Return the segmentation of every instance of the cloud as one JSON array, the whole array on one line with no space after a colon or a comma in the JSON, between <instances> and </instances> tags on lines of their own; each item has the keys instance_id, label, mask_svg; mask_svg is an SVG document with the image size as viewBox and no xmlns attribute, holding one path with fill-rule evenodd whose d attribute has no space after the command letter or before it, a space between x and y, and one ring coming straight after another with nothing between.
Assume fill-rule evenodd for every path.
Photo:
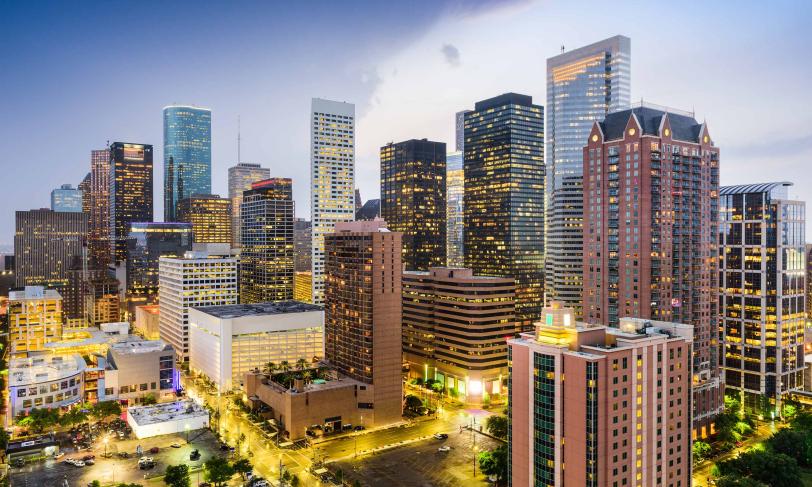
<instances>
[{"instance_id":1,"label":"cloud","mask_svg":"<svg viewBox=\"0 0 812 487\"><path fill-rule=\"evenodd\" d=\"M444 44L441 49L441 51L444 56L446 62L451 66L456 67L460 65L460 54L458 48L451 44Z\"/></svg>"}]
</instances>

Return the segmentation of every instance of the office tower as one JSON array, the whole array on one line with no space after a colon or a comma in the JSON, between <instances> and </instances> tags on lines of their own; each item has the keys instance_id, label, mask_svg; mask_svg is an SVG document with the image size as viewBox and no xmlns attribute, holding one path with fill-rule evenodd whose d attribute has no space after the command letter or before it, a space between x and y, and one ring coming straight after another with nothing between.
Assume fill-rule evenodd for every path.
<instances>
[{"instance_id":1,"label":"office tower","mask_svg":"<svg viewBox=\"0 0 812 487\"><path fill-rule=\"evenodd\" d=\"M399 421L402 413L401 352L401 276L402 272L401 253L401 233L387 231L384 221L337 222L334 233L325 236L325 283L324 304L325 358L340 374L369 385L372 389L373 404L369 405L369 420L375 424L385 424Z\"/></svg>"},{"instance_id":2,"label":"office tower","mask_svg":"<svg viewBox=\"0 0 812 487\"><path fill-rule=\"evenodd\" d=\"M445 234L446 228L446 213L445 180L446 164L445 143L413 139L404 142L390 143L380 148L380 168L381 214L389 229L403 234L402 259L407 270L427 271L431 267L443 266L446 262Z\"/></svg>"},{"instance_id":3,"label":"office tower","mask_svg":"<svg viewBox=\"0 0 812 487\"><path fill-rule=\"evenodd\" d=\"M59 212L46 209L15 212L16 227L14 245L17 286L40 285L59 288L67 284L67 273L74 255L82 255L83 242L87 233L88 216L81 212Z\"/></svg>"},{"instance_id":4,"label":"office tower","mask_svg":"<svg viewBox=\"0 0 812 487\"><path fill-rule=\"evenodd\" d=\"M782 401L784 396L803 389L806 271L805 246L805 202L789 199L788 188L792 183L780 182L722 187L719 192L720 229L719 238L720 286L722 290L720 304L722 347L722 367L726 394L738 396L746 411L769 418L782 415Z\"/></svg>"},{"instance_id":5,"label":"office tower","mask_svg":"<svg viewBox=\"0 0 812 487\"><path fill-rule=\"evenodd\" d=\"M312 240L311 236L312 228L311 222L301 218L294 219L294 268L295 272L311 272L312 268Z\"/></svg>"},{"instance_id":6,"label":"office tower","mask_svg":"<svg viewBox=\"0 0 812 487\"><path fill-rule=\"evenodd\" d=\"M812 321L812 244L805 244L806 268L806 298L805 302L806 306L806 315L808 321ZM807 337L807 341L812 340L812 336ZM811 391L812 389L812 383L809 384ZM5 268L9 268L7 264Z\"/></svg>"},{"instance_id":7,"label":"office tower","mask_svg":"<svg viewBox=\"0 0 812 487\"><path fill-rule=\"evenodd\" d=\"M40 286L25 286L24 290L10 291L8 309L8 345L10 349L9 353L11 357L26 357L29 352L43 351L45 343L62 339L62 298L58 291Z\"/></svg>"},{"instance_id":8,"label":"office tower","mask_svg":"<svg viewBox=\"0 0 812 487\"><path fill-rule=\"evenodd\" d=\"M306 303L312 303L312 273L308 271L297 272L294 275L294 300Z\"/></svg>"},{"instance_id":9,"label":"office tower","mask_svg":"<svg viewBox=\"0 0 812 487\"><path fill-rule=\"evenodd\" d=\"M630 39L622 35L611 38L552 57L547 60L546 148L545 219L545 285L546 301L559 300L576 309L576 317L581 318L583 241L583 148L594 122L603 120L609 112L627 108L630 103Z\"/></svg>"},{"instance_id":10,"label":"office tower","mask_svg":"<svg viewBox=\"0 0 812 487\"><path fill-rule=\"evenodd\" d=\"M506 393L508 358L505 337L515 335L520 331L515 320L515 282L508 278L474 276L470 269L450 268L432 268L427 272L404 272L402 277L403 305L402 333L404 361L410 364L410 376L438 380L451 395L470 404L499 398Z\"/></svg>"},{"instance_id":11,"label":"office tower","mask_svg":"<svg viewBox=\"0 0 812 487\"><path fill-rule=\"evenodd\" d=\"M121 301L119 288L120 284L117 279L104 273L98 274L95 273L90 275L90 280L85 284L87 291L85 297L85 322L91 326L99 326L105 323L115 323L121 321Z\"/></svg>"},{"instance_id":12,"label":"office tower","mask_svg":"<svg viewBox=\"0 0 812 487\"><path fill-rule=\"evenodd\" d=\"M361 209L363 205L361 197L360 189L356 187L355 192L355 210L356 212Z\"/></svg>"},{"instance_id":13,"label":"office tower","mask_svg":"<svg viewBox=\"0 0 812 487\"><path fill-rule=\"evenodd\" d=\"M446 181L446 239L447 267L464 267L464 182L463 157L462 152L452 152L447 154Z\"/></svg>"},{"instance_id":14,"label":"office tower","mask_svg":"<svg viewBox=\"0 0 812 487\"><path fill-rule=\"evenodd\" d=\"M110 226L109 212L110 208L110 178L109 180L111 158L109 149L91 151L90 207L88 248L91 261L100 266L107 266L111 261Z\"/></svg>"},{"instance_id":15,"label":"office tower","mask_svg":"<svg viewBox=\"0 0 812 487\"><path fill-rule=\"evenodd\" d=\"M465 134L464 130L465 122L465 115L471 112L470 110L464 110L455 113L455 147L454 151L463 153L465 144Z\"/></svg>"},{"instance_id":16,"label":"office tower","mask_svg":"<svg viewBox=\"0 0 812 487\"><path fill-rule=\"evenodd\" d=\"M583 312L586 322L616 326L621 315L689 324L694 327L693 400L694 435L703 438L710 434L712 419L722 410L723 400L719 376L718 335L719 328L718 233L719 149L713 144L706 125L695 120L692 114L652 105L642 105L612 114L594 125L584 150L584 295Z\"/></svg>"},{"instance_id":17,"label":"office tower","mask_svg":"<svg viewBox=\"0 0 812 487\"><path fill-rule=\"evenodd\" d=\"M689 325L632 318L620 318L619 329L577 322L573 309L554 301L543 313L542 321L535 325L535 331L507 341L510 351L510 397L508 445L508 486L650 486L685 487L691 485L690 366L692 331Z\"/></svg>"},{"instance_id":18,"label":"office tower","mask_svg":"<svg viewBox=\"0 0 812 487\"><path fill-rule=\"evenodd\" d=\"M161 256L176 257L183 256L185 252L192 250L192 228L190 223L164 222L139 222L131 224L131 229L127 241L126 280L126 289L127 309L130 315L134 316L136 306L155 303L158 297L159 275L159 260Z\"/></svg>"},{"instance_id":19,"label":"office tower","mask_svg":"<svg viewBox=\"0 0 812 487\"><path fill-rule=\"evenodd\" d=\"M509 93L476 103L475 110L465 115L464 190L464 233L465 267L471 268L476 275L514 278L516 282L516 319L527 328L538 318L543 298L544 160L543 148L544 134L543 107L532 103L532 97L513 93Z\"/></svg>"},{"instance_id":20,"label":"office tower","mask_svg":"<svg viewBox=\"0 0 812 487\"><path fill-rule=\"evenodd\" d=\"M82 211L89 215L91 210L91 174L92 173L88 172L81 182L78 184L77 188L82 194Z\"/></svg>"},{"instance_id":21,"label":"office tower","mask_svg":"<svg viewBox=\"0 0 812 487\"><path fill-rule=\"evenodd\" d=\"M231 201L232 219L232 246L236 248L240 247L241 237L240 207L244 191L250 190L252 183L270 178L270 169L262 167L258 164L240 163L228 169L229 188L229 192L228 196Z\"/></svg>"},{"instance_id":22,"label":"office tower","mask_svg":"<svg viewBox=\"0 0 812 487\"><path fill-rule=\"evenodd\" d=\"M176 221L192 224L193 239L194 243L218 243L231 244L232 238L231 201L218 195L198 194L178 201L176 209Z\"/></svg>"},{"instance_id":23,"label":"office tower","mask_svg":"<svg viewBox=\"0 0 812 487\"><path fill-rule=\"evenodd\" d=\"M110 147L110 163L108 179L109 185L109 239L112 263L116 265L127 259L127 239L131 229L131 224L138 222L151 222L153 218L153 149L151 145L114 142Z\"/></svg>"},{"instance_id":24,"label":"office tower","mask_svg":"<svg viewBox=\"0 0 812 487\"><path fill-rule=\"evenodd\" d=\"M171 105L163 108L164 130L164 221L169 222L176 221L177 202L194 195L211 193L211 109L180 105Z\"/></svg>"},{"instance_id":25,"label":"office tower","mask_svg":"<svg viewBox=\"0 0 812 487\"><path fill-rule=\"evenodd\" d=\"M363 205L355 214L355 220L373 220L377 218L381 218L381 199L368 199Z\"/></svg>"},{"instance_id":26,"label":"office tower","mask_svg":"<svg viewBox=\"0 0 812 487\"><path fill-rule=\"evenodd\" d=\"M51 191L51 210L58 212L83 212L83 195L82 191L74 187L70 184L64 184L59 187Z\"/></svg>"},{"instance_id":27,"label":"office tower","mask_svg":"<svg viewBox=\"0 0 812 487\"><path fill-rule=\"evenodd\" d=\"M323 303L324 284L324 236L333 232L336 222L353 220L355 213L354 191L355 183L355 108L353 104L314 98L311 105L311 191L313 303L319 305Z\"/></svg>"},{"instance_id":28,"label":"office tower","mask_svg":"<svg viewBox=\"0 0 812 487\"><path fill-rule=\"evenodd\" d=\"M292 195L292 180L287 178L272 178L253 183L250 190L244 192L241 207L241 241L240 268L240 303L245 304L287 300L293 299L294 257L294 203Z\"/></svg>"},{"instance_id":29,"label":"office tower","mask_svg":"<svg viewBox=\"0 0 812 487\"><path fill-rule=\"evenodd\" d=\"M198 308L209 306L233 305L238 303L237 258L210 255L206 252L188 252L181 256L175 257L160 257L159 264L159 329L161 339L171 344L180 360L185 362L189 356L189 309L193 307Z\"/></svg>"},{"instance_id":30,"label":"office tower","mask_svg":"<svg viewBox=\"0 0 812 487\"><path fill-rule=\"evenodd\" d=\"M67 321L74 320L84 323L86 318L91 311L86 309L87 299L91 291L90 286L92 282L108 277L108 270L105 268L94 267L85 262L81 255L74 255L71 260L67 273L67 284L60 289L60 293L63 299L63 314Z\"/></svg>"}]
</instances>

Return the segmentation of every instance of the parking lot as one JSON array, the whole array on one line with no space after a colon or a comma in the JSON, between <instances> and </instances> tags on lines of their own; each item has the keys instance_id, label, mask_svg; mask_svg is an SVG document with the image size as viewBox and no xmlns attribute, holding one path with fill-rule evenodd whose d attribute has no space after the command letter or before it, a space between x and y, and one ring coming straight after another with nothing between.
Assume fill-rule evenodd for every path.
<instances>
[{"instance_id":1,"label":"parking lot","mask_svg":"<svg viewBox=\"0 0 812 487\"><path fill-rule=\"evenodd\" d=\"M355 459L336 462L330 466L333 473L340 469L349 481L359 480L362 485L371 487L380 486L390 487L394 485L407 487L442 486L488 486L485 476L480 473L478 463L476 477L473 476L474 442L471 431L451 432L446 440L427 439ZM499 445L497 441L482 435L476 435L476 450L480 451L494 448ZM446 452L439 452L438 447L447 446L451 449Z\"/></svg>"},{"instance_id":2,"label":"parking lot","mask_svg":"<svg viewBox=\"0 0 812 487\"><path fill-rule=\"evenodd\" d=\"M89 450L76 451L73 447L63 448L64 456L58 460L53 459L27 464L23 468L11 468L11 485L26 487L50 487L62 486L66 479L71 487L84 487L93 480L99 480L102 484L114 482L139 482L143 484L146 477L163 473L167 465L188 464L193 469L213 457L228 454L219 451L219 443L209 430L190 431L189 437L192 444L186 444L186 435L182 434L160 436L141 440L135 439L109 441L106 447L108 453L112 453L111 458L104 458L105 446L102 442L98 442ZM146 455L154 458L157 466L148 470L139 470L136 449L140 445ZM80 459L90 454L95 455L95 464L82 467L76 467L64 461L68 459ZM198 449L202 455L198 461L190 461L189 456L193 449ZM197 484L197 473L192 473L193 485ZM119 452L126 452L129 458L120 458ZM156 453L148 453L153 446L160 450ZM180 445L180 448L172 448L172 444ZM204 477L200 474L201 482Z\"/></svg>"}]
</instances>

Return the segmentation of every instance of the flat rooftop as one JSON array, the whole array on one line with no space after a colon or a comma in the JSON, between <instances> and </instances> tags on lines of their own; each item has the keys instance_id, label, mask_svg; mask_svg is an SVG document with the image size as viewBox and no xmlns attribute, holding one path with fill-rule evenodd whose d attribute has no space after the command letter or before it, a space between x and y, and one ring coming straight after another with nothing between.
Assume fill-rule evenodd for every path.
<instances>
[{"instance_id":1,"label":"flat rooftop","mask_svg":"<svg viewBox=\"0 0 812 487\"><path fill-rule=\"evenodd\" d=\"M38 355L26 358L19 358L11 359L9 366L9 386L24 386L60 380L78 374L86 368L85 361L79 353L59 355Z\"/></svg>"},{"instance_id":2,"label":"flat rooftop","mask_svg":"<svg viewBox=\"0 0 812 487\"><path fill-rule=\"evenodd\" d=\"M248 304L241 304L217 306L193 307L202 312L218 318L225 319L236 318L248 316L256 316L321 311L324 309L320 306L293 300L284 301Z\"/></svg>"},{"instance_id":3,"label":"flat rooftop","mask_svg":"<svg viewBox=\"0 0 812 487\"><path fill-rule=\"evenodd\" d=\"M137 425L142 426L160 423L170 421L175 421L199 417L208 417L208 412L201 406L191 400L173 402L147 406L135 406L128 408L127 414L134 420Z\"/></svg>"},{"instance_id":4,"label":"flat rooftop","mask_svg":"<svg viewBox=\"0 0 812 487\"><path fill-rule=\"evenodd\" d=\"M111 344L110 349L114 352L120 354L136 354L163 351L168 345L162 340L133 340L131 341L123 341Z\"/></svg>"}]
</instances>

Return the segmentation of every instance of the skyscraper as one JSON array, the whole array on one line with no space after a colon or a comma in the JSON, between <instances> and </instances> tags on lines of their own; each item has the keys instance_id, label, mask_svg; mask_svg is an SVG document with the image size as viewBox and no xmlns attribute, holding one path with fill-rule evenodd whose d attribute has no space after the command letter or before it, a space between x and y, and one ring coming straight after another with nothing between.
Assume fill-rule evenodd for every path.
<instances>
[{"instance_id":1,"label":"skyscraper","mask_svg":"<svg viewBox=\"0 0 812 487\"><path fill-rule=\"evenodd\" d=\"M91 190L91 174L92 173L88 172L81 182L77 185L77 189L82 192L82 211L89 215L91 206L90 200Z\"/></svg>"},{"instance_id":2,"label":"skyscraper","mask_svg":"<svg viewBox=\"0 0 812 487\"><path fill-rule=\"evenodd\" d=\"M250 190L252 183L270 178L270 169L261 167L260 164L240 163L228 169L228 176L229 192L228 196L231 201L232 221L232 247L240 247L241 237L240 206L242 201L244 191Z\"/></svg>"},{"instance_id":3,"label":"skyscraper","mask_svg":"<svg viewBox=\"0 0 812 487\"><path fill-rule=\"evenodd\" d=\"M380 425L400 421L402 412L401 351L401 234L386 230L384 221L337 222L334 232L325 236L325 279L324 308L325 358L339 373L366 384L372 391L373 403L362 407L369 410L369 423Z\"/></svg>"},{"instance_id":4,"label":"skyscraper","mask_svg":"<svg viewBox=\"0 0 812 487\"><path fill-rule=\"evenodd\" d=\"M380 168L381 214L390 230L402 233L402 259L407 270L427 271L431 267L445 266L446 259L446 143L412 139L398 143L390 143L380 148Z\"/></svg>"},{"instance_id":5,"label":"skyscraper","mask_svg":"<svg viewBox=\"0 0 812 487\"><path fill-rule=\"evenodd\" d=\"M29 352L43 351L45 343L60 340L62 336L63 317L62 312L62 298L58 291L40 286L27 286L22 290L9 292L8 318L8 341L9 353L11 357L27 357Z\"/></svg>"},{"instance_id":6,"label":"skyscraper","mask_svg":"<svg viewBox=\"0 0 812 487\"><path fill-rule=\"evenodd\" d=\"M630 103L630 39L622 35L611 38L552 57L547 60L547 98L545 207L546 211L545 252L545 291L547 300L559 300L576 309L576 316L581 317L582 264L583 174L583 146L595 121L602 121L607 113L628 107Z\"/></svg>"},{"instance_id":7,"label":"skyscraper","mask_svg":"<svg viewBox=\"0 0 812 487\"><path fill-rule=\"evenodd\" d=\"M584 317L587 322L616 326L621 315L689 324L694 327L693 400L694 435L703 438L710 434L712 420L722 409L723 401L719 371L718 340L719 336L718 233L719 149L713 144L706 125L695 120L693 114L651 105L643 105L613 113L594 125L583 152L584 168Z\"/></svg>"},{"instance_id":8,"label":"skyscraper","mask_svg":"<svg viewBox=\"0 0 812 487\"><path fill-rule=\"evenodd\" d=\"M690 366L692 331L689 325L632 318L620 318L619 329L576 322L574 310L554 301L543 313L543 320L535 324L535 333L524 333L518 338L508 340L510 351L510 397L508 443L508 486L647 486L688 487L691 479L690 388L691 381Z\"/></svg>"},{"instance_id":9,"label":"skyscraper","mask_svg":"<svg viewBox=\"0 0 812 487\"><path fill-rule=\"evenodd\" d=\"M768 418L782 415L782 400L789 393L803 389L805 309L805 202L789 199L788 188L792 183L780 182L721 187L719 200L720 220L719 249L721 298L722 364L726 394L738 394L745 411Z\"/></svg>"},{"instance_id":10,"label":"skyscraper","mask_svg":"<svg viewBox=\"0 0 812 487\"><path fill-rule=\"evenodd\" d=\"M87 233L87 214L80 212L59 212L46 209L19 211L15 212L16 228L14 242L16 273L16 283L17 287L36 285L58 288L68 285L68 273L73 257L82 255L83 242Z\"/></svg>"},{"instance_id":11,"label":"skyscraper","mask_svg":"<svg viewBox=\"0 0 812 487\"><path fill-rule=\"evenodd\" d=\"M168 222L176 221L176 210L177 202L196 194L211 194L211 109L180 105L173 105L163 108L164 128L164 220Z\"/></svg>"},{"instance_id":12,"label":"skyscraper","mask_svg":"<svg viewBox=\"0 0 812 487\"><path fill-rule=\"evenodd\" d=\"M197 194L178 201L176 208L176 221L185 222L192 224L193 239L194 243L222 243L231 245L232 236L231 201L218 195Z\"/></svg>"},{"instance_id":13,"label":"skyscraper","mask_svg":"<svg viewBox=\"0 0 812 487\"><path fill-rule=\"evenodd\" d=\"M465 138L464 126L465 122L465 114L472 112L469 110L464 110L455 113L455 147L454 151L459 152L464 152Z\"/></svg>"},{"instance_id":14,"label":"skyscraper","mask_svg":"<svg viewBox=\"0 0 812 487\"><path fill-rule=\"evenodd\" d=\"M91 261L98 265L106 267L111 261L110 224L109 214L110 206L110 167L111 161L109 149L91 151L90 209L89 218L89 234L88 247Z\"/></svg>"},{"instance_id":15,"label":"skyscraper","mask_svg":"<svg viewBox=\"0 0 812 487\"><path fill-rule=\"evenodd\" d=\"M324 235L332 233L337 222L353 220L355 213L354 191L355 185L355 106L349 103L313 98L311 105L311 202L313 269L312 275L313 289L313 303L319 305L323 303L324 281Z\"/></svg>"},{"instance_id":16,"label":"skyscraper","mask_svg":"<svg viewBox=\"0 0 812 487\"><path fill-rule=\"evenodd\" d=\"M295 272L312 272L312 227L311 222L302 218L296 218L294 221L294 250L295 260L294 262ZM312 289L308 292L308 296L312 293Z\"/></svg>"},{"instance_id":17,"label":"skyscraper","mask_svg":"<svg viewBox=\"0 0 812 487\"><path fill-rule=\"evenodd\" d=\"M116 265L127 258L127 241L131 228L131 224L137 222L151 222L153 218L153 149L151 145L114 142L110 147L110 163L108 179L109 185L109 239L112 261Z\"/></svg>"},{"instance_id":18,"label":"skyscraper","mask_svg":"<svg viewBox=\"0 0 812 487\"><path fill-rule=\"evenodd\" d=\"M59 187L51 191L51 210L59 212L83 212L83 195L82 191L74 187L70 184L64 184Z\"/></svg>"},{"instance_id":19,"label":"skyscraper","mask_svg":"<svg viewBox=\"0 0 812 487\"><path fill-rule=\"evenodd\" d=\"M544 170L544 132L543 107L532 103L532 97L513 93L509 93L476 103L475 110L465 115L464 192L464 233L465 265L478 275L515 278L516 284L516 319L527 328L539 317L543 295Z\"/></svg>"},{"instance_id":20,"label":"skyscraper","mask_svg":"<svg viewBox=\"0 0 812 487\"><path fill-rule=\"evenodd\" d=\"M240 259L240 303L245 304L287 300L293 299L294 259L294 203L292 193L292 180L287 178L272 178L253 183L251 189L244 192L241 208L242 241Z\"/></svg>"},{"instance_id":21,"label":"skyscraper","mask_svg":"<svg viewBox=\"0 0 812 487\"><path fill-rule=\"evenodd\" d=\"M447 267L464 267L464 181L463 158L462 152L452 152L447 154L446 179L446 241Z\"/></svg>"}]
</instances>

